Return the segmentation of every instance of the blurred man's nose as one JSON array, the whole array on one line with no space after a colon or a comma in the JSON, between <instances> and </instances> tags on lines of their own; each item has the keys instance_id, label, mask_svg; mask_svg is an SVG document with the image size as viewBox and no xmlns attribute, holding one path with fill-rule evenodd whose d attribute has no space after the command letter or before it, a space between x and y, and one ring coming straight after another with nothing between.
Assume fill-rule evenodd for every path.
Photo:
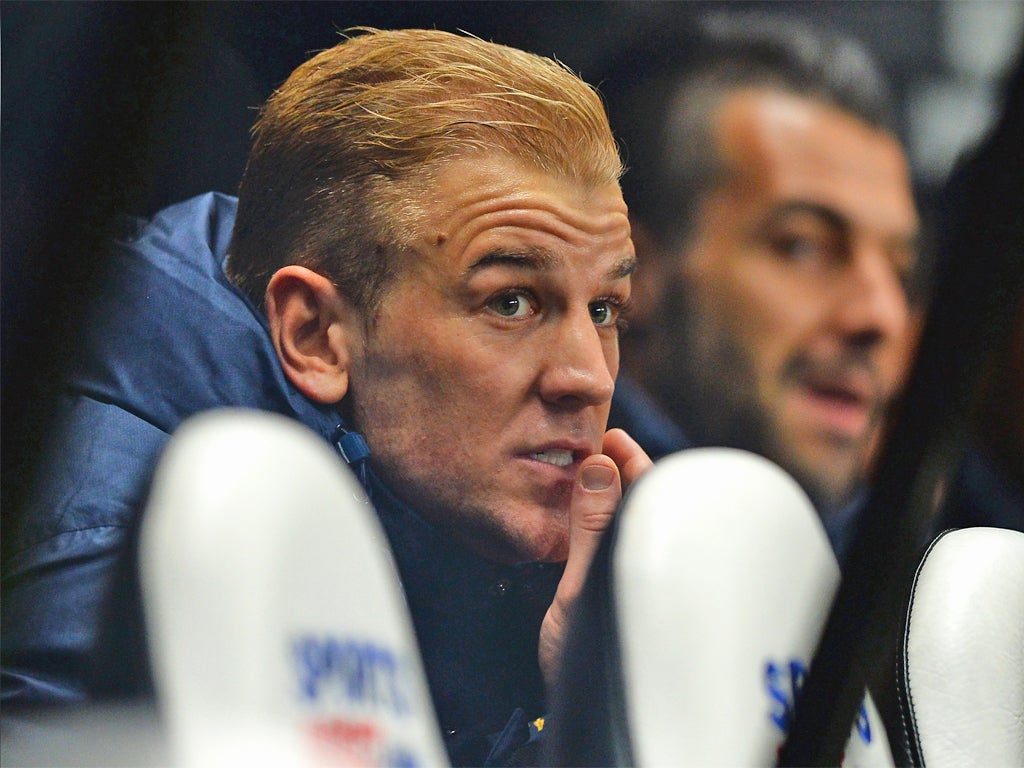
<instances>
[{"instance_id":1,"label":"blurred man's nose","mask_svg":"<svg viewBox=\"0 0 1024 768\"><path fill-rule=\"evenodd\" d=\"M886 341L899 340L907 334L910 320L909 302L905 287L896 267L884 248L873 244L858 246L851 255L847 267L839 278L840 282L836 289L836 301L834 309L834 319L839 331L849 340L861 346L874 346Z\"/></svg>"}]
</instances>

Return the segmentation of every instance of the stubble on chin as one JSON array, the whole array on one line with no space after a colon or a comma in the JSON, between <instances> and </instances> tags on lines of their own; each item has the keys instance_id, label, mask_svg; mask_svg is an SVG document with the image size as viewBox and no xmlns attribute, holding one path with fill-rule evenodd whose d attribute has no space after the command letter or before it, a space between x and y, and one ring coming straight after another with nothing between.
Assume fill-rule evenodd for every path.
<instances>
[{"instance_id":1,"label":"stubble on chin","mask_svg":"<svg viewBox=\"0 0 1024 768\"><path fill-rule=\"evenodd\" d=\"M864 475L869 438L825 440L818 450L811 446L797 447L798 437L781 422L780 403L765 402L765 396L758 391L756 371L747 354L735 342L731 329L716 321L690 300L678 299L673 308L681 322L670 353L660 357L659 391L655 393L690 439L701 446L725 446L749 451L764 456L781 467L802 486L816 508L824 514L845 505L857 491ZM795 358L779 373L779 393L800 384L800 374L812 364ZM875 429L879 416L875 414L868 434Z\"/></svg>"},{"instance_id":2,"label":"stubble on chin","mask_svg":"<svg viewBox=\"0 0 1024 768\"><path fill-rule=\"evenodd\" d=\"M528 512L501 515L492 510L485 513L467 514L458 526L457 536L467 548L484 558L508 564L527 562L564 562L568 555L569 543L569 516L567 511L552 511L551 514Z\"/></svg>"}]
</instances>

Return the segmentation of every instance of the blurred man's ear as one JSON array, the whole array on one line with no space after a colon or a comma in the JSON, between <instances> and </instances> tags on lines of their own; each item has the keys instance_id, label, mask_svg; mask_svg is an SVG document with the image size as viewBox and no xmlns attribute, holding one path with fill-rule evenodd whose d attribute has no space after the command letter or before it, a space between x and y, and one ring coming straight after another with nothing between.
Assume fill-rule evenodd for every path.
<instances>
[{"instance_id":1,"label":"blurred man's ear","mask_svg":"<svg viewBox=\"0 0 1024 768\"><path fill-rule=\"evenodd\" d=\"M335 404L343 398L348 389L351 344L358 343L358 315L328 279L304 267L289 265L278 270L271 278L266 293L266 306L272 339L278 358L287 377L306 397L321 404Z\"/></svg>"}]
</instances>

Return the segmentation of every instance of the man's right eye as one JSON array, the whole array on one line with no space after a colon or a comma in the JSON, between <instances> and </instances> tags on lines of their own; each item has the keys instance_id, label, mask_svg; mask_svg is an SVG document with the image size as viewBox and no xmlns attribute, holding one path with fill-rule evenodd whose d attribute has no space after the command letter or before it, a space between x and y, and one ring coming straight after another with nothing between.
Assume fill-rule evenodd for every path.
<instances>
[{"instance_id":1,"label":"man's right eye","mask_svg":"<svg viewBox=\"0 0 1024 768\"><path fill-rule=\"evenodd\" d=\"M779 235L771 239L771 243L774 250L784 258L795 261L805 261L818 258L826 251L826 247L816 239L798 235Z\"/></svg>"},{"instance_id":2,"label":"man's right eye","mask_svg":"<svg viewBox=\"0 0 1024 768\"><path fill-rule=\"evenodd\" d=\"M511 291L500 295L490 301L488 307L503 317L510 318L517 318L529 316L534 311L529 295L522 291Z\"/></svg>"}]
</instances>

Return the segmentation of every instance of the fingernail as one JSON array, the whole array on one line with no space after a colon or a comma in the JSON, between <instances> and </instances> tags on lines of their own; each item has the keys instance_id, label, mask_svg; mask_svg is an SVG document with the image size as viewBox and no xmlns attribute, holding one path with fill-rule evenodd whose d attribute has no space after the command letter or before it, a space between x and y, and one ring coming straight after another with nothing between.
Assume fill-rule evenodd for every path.
<instances>
[{"instance_id":1,"label":"fingernail","mask_svg":"<svg viewBox=\"0 0 1024 768\"><path fill-rule=\"evenodd\" d=\"M601 491L610 487L614 479L614 471L609 467L599 464L588 466L582 470L581 483L586 490L593 491Z\"/></svg>"}]
</instances>

